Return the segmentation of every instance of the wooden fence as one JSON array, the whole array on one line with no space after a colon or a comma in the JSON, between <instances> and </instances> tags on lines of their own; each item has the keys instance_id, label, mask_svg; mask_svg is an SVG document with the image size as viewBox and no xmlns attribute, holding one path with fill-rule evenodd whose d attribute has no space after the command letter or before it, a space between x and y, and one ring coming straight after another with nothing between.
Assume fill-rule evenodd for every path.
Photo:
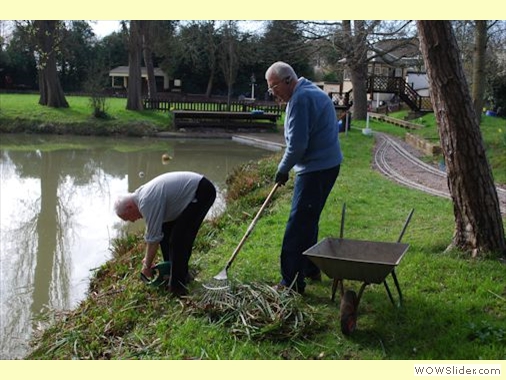
<instances>
[{"instance_id":1,"label":"wooden fence","mask_svg":"<svg viewBox=\"0 0 506 380\"><path fill-rule=\"evenodd\" d=\"M198 111L221 112L243 112L262 111L265 113L273 113L280 116L283 110L281 106L274 102L257 101L253 102L247 101L234 101L229 104L225 101L199 100L176 100L160 98L145 98L143 101L144 108L148 110L156 110L166 112L178 110L185 111Z\"/></svg>"}]
</instances>

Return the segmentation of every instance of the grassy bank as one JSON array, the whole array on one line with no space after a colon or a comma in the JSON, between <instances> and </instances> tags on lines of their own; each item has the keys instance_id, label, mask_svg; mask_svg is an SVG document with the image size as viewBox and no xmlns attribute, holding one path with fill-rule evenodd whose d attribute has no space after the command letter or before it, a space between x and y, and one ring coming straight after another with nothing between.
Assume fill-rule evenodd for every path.
<instances>
[{"instance_id":1,"label":"grassy bank","mask_svg":"<svg viewBox=\"0 0 506 380\"><path fill-rule=\"evenodd\" d=\"M38 105L39 95L0 94L0 133L42 133L88 135L113 135L117 134L133 136L151 135L159 131L168 130L172 124L171 117L167 113L147 111L132 111L126 110L126 99L118 98L106 98L106 111L109 117L104 119L99 119L92 116L93 111L90 105L90 98L82 96L66 96L70 107L57 109Z\"/></svg>"},{"instance_id":2,"label":"grassy bank","mask_svg":"<svg viewBox=\"0 0 506 380\"><path fill-rule=\"evenodd\" d=\"M368 285L360 302L358 329L350 338L340 332L338 303L330 300L331 280L324 276L323 282L309 285L305 296L288 306L298 316L296 328L290 319L256 316L260 327L227 309L220 315L206 313L199 305L205 284L222 269L270 189L278 157L274 156L257 164L252 163L235 172L228 185L235 198L224 215L205 225L199 234L191 264L198 277L191 287L191 297L183 301L171 298L165 292L147 287L138 278L143 249L141 236L129 236L115 242L114 258L98 270L90 288L90 295L77 309L61 314L42 336L29 359L131 359L418 359L506 359L506 330L503 323L506 316L506 290L504 282L504 265L494 258L472 260L455 253L442 253L451 239L453 224L452 204L448 201L398 186L370 169L373 138L364 136L358 131L351 131L342 141L346 160L323 215L320 228L320 237L339 235L342 204L346 201L345 238L391 242L396 242L410 209L415 208L415 213L402 240L411 246L396 271L404 297L404 306L400 309L391 304L382 285ZM289 207L291 181L278 192L229 271L230 278L239 286L278 283L280 245ZM259 310L259 298L251 304L241 306L248 310ZM345 281L346 287L358 290L359 282Z\"/></svg>"}]
</instances>

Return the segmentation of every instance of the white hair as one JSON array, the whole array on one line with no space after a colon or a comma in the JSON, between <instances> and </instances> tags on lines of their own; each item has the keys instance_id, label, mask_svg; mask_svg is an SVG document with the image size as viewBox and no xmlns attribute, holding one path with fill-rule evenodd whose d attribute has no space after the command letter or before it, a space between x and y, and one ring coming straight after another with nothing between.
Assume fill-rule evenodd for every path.
<instances>
[{"instance_id":1,"label":"white hair","mask_svg":"<svg viewBox=\"0 0 506 380\"><path fill-rule=\"evenodd\" d=\"M133 198L133 194L129 193L128 194L124 194L119 196L118 197L114 204L114 210L116 214L120 217L126 213L128 205L132 200Z\"/></svg>"},{"instance_id":2,"label":"white hair","mask_svg":"<svg viewBox=\"0 0 506 380\"><path fill-rule=\"evenodd\" d=\"M277 61L270 66L267 70L265 74L265 79L268 80L272 75L282 80L288 80L290 81L298 79L297 75L294 70L290 65L286 63L281 61Z\"/></svg>"}]
</instances>

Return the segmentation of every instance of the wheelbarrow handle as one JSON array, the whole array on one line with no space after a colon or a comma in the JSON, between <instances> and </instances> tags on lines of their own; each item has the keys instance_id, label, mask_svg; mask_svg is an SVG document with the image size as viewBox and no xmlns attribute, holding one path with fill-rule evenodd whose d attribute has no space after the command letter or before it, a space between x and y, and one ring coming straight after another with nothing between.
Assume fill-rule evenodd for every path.
<instances>
[{"instance_id":1,"label":"wheelbarrow handle","mask_svg":"<svg viewBox=\"0 0 506 380\"><path fill-rule=\"evenodd\" d=\"M404 234L410 221L412 216L414 212L414 208L413 208L408 216L406 220L403 228L401 232L397 242L399 243L401 241Z\"/></svg>"},{"instance_id":2,"label":"wheelbarrow handle","mask_svg":"<svg viewBox=\"0 0 506 380\"><path fill-rule=\"evenodd\" d=\"M340 234L340 238L343 239L344 231L345 212L346 210L346 203L343 203L341 218Z\"/></svg>"}]
</instances>

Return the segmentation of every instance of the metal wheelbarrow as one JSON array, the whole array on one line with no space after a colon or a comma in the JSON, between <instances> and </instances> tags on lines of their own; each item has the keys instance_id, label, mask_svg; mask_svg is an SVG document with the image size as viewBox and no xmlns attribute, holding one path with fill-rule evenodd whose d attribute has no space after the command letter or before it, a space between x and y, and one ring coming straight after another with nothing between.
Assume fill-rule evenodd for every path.
<instances>
[{"instance_id":1,"label":"metal wheelbarrow","mask_svg":"<svg viewBox=\"0 0 506 380\"><path fill-rule=\"evenodd\" d=\"M356 329L358 305L366 286L370 284L379 284L383 283L391 302L395 305L394 299L386 280L387 276L391 275L398 293L399 306L402 306L402 293L395 273L395 269L408 249L409 245L400 242L415 209L412 209L406 220L401 233L396 243L343 239L345 208L343 204L340 238L326 238L303 253L329 277L333 279L331 300L334 301L336 292L339 287L341 296L340 309L341 332L348 336ZM343 280L362 281L358 295L352 290L345 290Z\"/></svg>"}]
</instances>

